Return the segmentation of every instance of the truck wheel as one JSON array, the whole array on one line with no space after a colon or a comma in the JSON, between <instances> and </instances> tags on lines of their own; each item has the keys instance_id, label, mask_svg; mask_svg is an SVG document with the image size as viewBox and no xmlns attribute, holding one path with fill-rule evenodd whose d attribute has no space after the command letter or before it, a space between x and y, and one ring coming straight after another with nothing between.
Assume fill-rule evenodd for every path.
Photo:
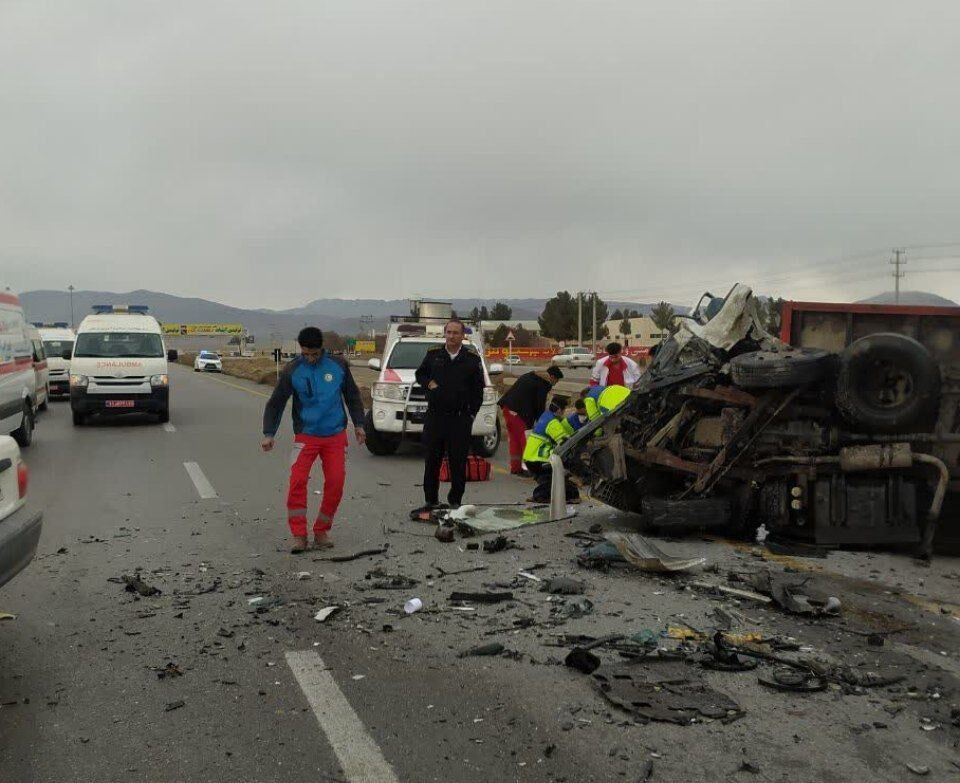
<instances>
[{"instance_id":1,"label":"truck wheel","mask_svg":"<svg viewBox=\"0 0 960 783\"><path fill-rule=\"evenodd\" d=\"M23 409L23 418L21 426L11 433L12 436L20 447L27 447L31 445L33 437L34 425L34 415L29 402L25 402Z\"/></svg>"},{"instance_id":2,"label":"truck wheel","mask_svg":"<svg viewBox=\"0 0 960 783\"><path fill-rule=\"evenodd\" d=\"M893 333L877 333L856 340L841 353L837 383L836 404L842 415L853 425L874 431L892 433L908 431L919 424L931 421L940 404L941 374L936 361L921 343L904 335Z\"/></svg>"},{"instance_id":3,"label":"truck wheel","mask_svg":"<svg viewBox=\"0 0 960 783\"><path fill-rule=\"evenodd\" d=\"M666 530L687 530L724 527L729 523L731 512L729 500L722 498L695 498L679 500L653 497L645 497L641 504L642 513L646 516L648 524Z\"/></svg>"},{"instance_id":4,"label":"truck wheel","mask_svg":"<svg viewBox=\"0 0 960 783\"><path fill-rule=\"evenodd\" d=\"M788 348L780 351L755 351L736 356L730 360L730 376L734 384L743 388L782 388L802 385L819 380L825 373L828 366L830 354L824 350L805 348Z\"/></svg>"},{"instance_id":5,"label":"truck wheel","mask_svg":"<svg viewBox=\"0 0 960 783\"><path fill-rule=\"evenodd\" d=\"M389 456L395 453L399 447L400 443L400 437L392 434L382 433L376 430L373 424L372 411L368 411L365 416L364 421L364 430L366 437L366 445L371 454L378 456Z\"/></svg>"},{"instance_id":6,"label":"truck wheel","mask_svg":"<svg viewBox=\"0 0 960 783\"><path fill-rule=\"evenodd\" d=\"M38 405L38 411L44 411L48 410L48 404L50 397L50 390L48 385L45 391L45 395L43 403Z\"/></svg>"},{"instance_id":7,"label":"truck wheel","mask_svg":"<svg viewBox=\"0 0 960 783\"><path fill-rule=\"evenodd\" d=\"M498 415L496 422L494 433L484 436L476 436L471 439L471 450L473 454L486 458L494 457L499 447L501 436L501 427Z\"/></svg>"},{"instance_id":8,"label":"truck wheel","mask_svg":"<svg viewBox=\"0 0 960 783\"><path fill-rule=\"evenodd\" d=\"M82 426L85 421L85 417L81 412L77 411L72 411L72 421L74 426Z\"/></svg>"}]
</instances>

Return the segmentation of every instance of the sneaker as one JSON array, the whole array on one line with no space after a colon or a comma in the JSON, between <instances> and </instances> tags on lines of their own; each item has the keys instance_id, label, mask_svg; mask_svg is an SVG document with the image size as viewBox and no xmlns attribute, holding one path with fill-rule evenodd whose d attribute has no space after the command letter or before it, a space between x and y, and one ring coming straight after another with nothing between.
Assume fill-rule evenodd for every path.
<instances>
[{"instance_id":1,"label":"sneaker","mask_svg":"<svg viewBox=\"0 0 960 783\"><path fill-rule=\"evenodd\" d=\"M301 554L309 548L308 540L306 536L293 536L290 552L292 554Z\"/></svg>"},{"instance_id":2,"label":"sneaker","mask_svg":"<svg viewBox=\"0 0 960 783\"><path fill-rule=\"evenodd\" d=\"M334 543L327 533L315 534L313 541L313 549L318 550L333 548Z\"/></svg>"}]
</instances>

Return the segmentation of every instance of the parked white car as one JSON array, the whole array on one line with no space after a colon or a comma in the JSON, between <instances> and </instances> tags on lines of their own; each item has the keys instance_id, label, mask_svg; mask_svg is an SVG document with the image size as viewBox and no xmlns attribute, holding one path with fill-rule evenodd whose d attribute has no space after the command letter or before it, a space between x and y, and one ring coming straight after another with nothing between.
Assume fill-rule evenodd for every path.
<instances>
[{"instance_id":1,"label":"parked white car","mask_svg":"<svg viewBox=\"0 0 960 783\"><path fill-rule=\"evenodd\" d=\"M209 351L201 351L194 360L194 372L204 371L222 372L223 370L221 357L216 353Z\"/></svg>"},{"instance_id":2,"label":"parked white car","mask_svg":"<svg viewBox=\"0 0 960 783\"><path fill-rule=\"evenodd\" d=\"M9 581L28 565L34 557L41 532L42 514L27 508L28 469L22 460L19 448L13 438L0 434L0 587Z\"/></svg>"},{"instance_id":3,"label":"parked white car","mask_svg":"<svg viewBox=\"0 0 960 783\"><path fill-rule=\"evenodd\" d=\"M581 367L592 368L596 361L594 353L591 349L583 346L567 346L551 358L551 363L559 367L564 367L568 368L577 367Z\"/></svg>"},{"instance_id":4,"label":"parked white car","mask_svg":"<svg viewBox=\"0 0 960 783\"><path fill-rule=\"evenodd\" d=\"M51 397L57 396L68 397L70 392L69 385L70 363L75 337L74 332L64 323L38 327L46 358L49 374L49 390Z\"/></svg>"},{"instance_id":5,"label":"parked white car","mask_svg":"<svg viewBox=\"0 0 960 783\"><path fill-rule=\"evenodd\" d=\"M38 403L32 344L28 334L28 329L18 297L0 285L0 435L12 435L20 446L29 446L32 441Z\"/></svg>"}]
</instances>

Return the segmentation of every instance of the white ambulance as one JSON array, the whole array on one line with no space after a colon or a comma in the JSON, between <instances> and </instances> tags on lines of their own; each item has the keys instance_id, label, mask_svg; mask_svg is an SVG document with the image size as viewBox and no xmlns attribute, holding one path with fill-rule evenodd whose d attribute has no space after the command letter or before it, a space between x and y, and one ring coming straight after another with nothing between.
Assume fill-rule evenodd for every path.
<instances>
[{"instance_id":1,"label":"white ambulance","mask_svg":"<svg viewBox=\"0 0 960 783\"><path fill-rule=\"evenodd\" d=\"M0 286L0 435L12 435L20 446L27 447L32 441L38 403L33 356L33 346L28 334L28 325L25 320L19 298L8 289Z\"/></svg>"},{"instance_id":2,"label":"white ambulance","mask_svg":"<svg viewBox=\"0 0 960 783\"><path fill-rule=\"evenodd\" d=\"M370 359L368 365L381 373L372 388L372 406L365 418L366 446L371 453L380 456L393 454L405 438L419 440L424 424L427 407L425 391L415 382L415 372L429 349L444 345L444 327L452 315L452 305L445 302L417 301L411 303L416 316L392 316L382 359ZM463 347L479 354L484 369L485 385L482 406L473 424L472 453L487 457L494 455L499 445L501 429L498 416L496 388L491 383L490 376L502 373L504 368L499 364L487 365L479 325L466 322L466 337Z\"/></svg>"},{"instance_id":3,"label":"white ambulance","mask_svg":"<svg viewBox=\"0 0 960 783\"><path fill-rule=\"evenodd\" d=\"M70 390L69 385L70 364L75 338L75 334L64 321L51 324L36 324L46 357L48 372L49 396L69 397Z\"/></svg>"},{"instance_id":4,"label":"white ambulance","mask_svg":"<svg viewBox=\"0 0 960 783\"><path fill-rule=\"evenodd\" d=\"M122 306L94 305L94 314L84 318L77 331L70 366L70 398L74 425L82 425L92 414L111 414L141 412L156 414L162 423L169 421L169 382L167 358L160 325L155 318L147 314L147 306Z\"/></svg>"}]
</instances>

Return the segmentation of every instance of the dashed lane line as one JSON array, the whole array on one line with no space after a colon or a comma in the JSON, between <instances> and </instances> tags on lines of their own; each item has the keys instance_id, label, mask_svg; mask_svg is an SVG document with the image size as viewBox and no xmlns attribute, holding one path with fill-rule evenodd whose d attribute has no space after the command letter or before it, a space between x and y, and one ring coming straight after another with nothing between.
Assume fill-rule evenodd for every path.
<instances>
[{"instance_id":1,"label":"dashed lane line","mask_svg":"<svg viewBox=\"0 0 960 783\"><path fill-rule=\"evenodd\" d=\"M314 651L294 651L286 653L286 660L306 698L341 766L346 779L352 783L399 783L399 779L338 686L320 656Z\"/></svg>"},{"instance_id":2,"label":"dashed lane line","mask_svg":"<svg viewBox=\"0 0 960 783\"><path fill-rule=\"evenodd\" d=\"M213 499L218 497L217 492L204 474L198 463L194 462L184 462L183 464L195 487L201 499Z\"/></svg>"}]
</instances>

